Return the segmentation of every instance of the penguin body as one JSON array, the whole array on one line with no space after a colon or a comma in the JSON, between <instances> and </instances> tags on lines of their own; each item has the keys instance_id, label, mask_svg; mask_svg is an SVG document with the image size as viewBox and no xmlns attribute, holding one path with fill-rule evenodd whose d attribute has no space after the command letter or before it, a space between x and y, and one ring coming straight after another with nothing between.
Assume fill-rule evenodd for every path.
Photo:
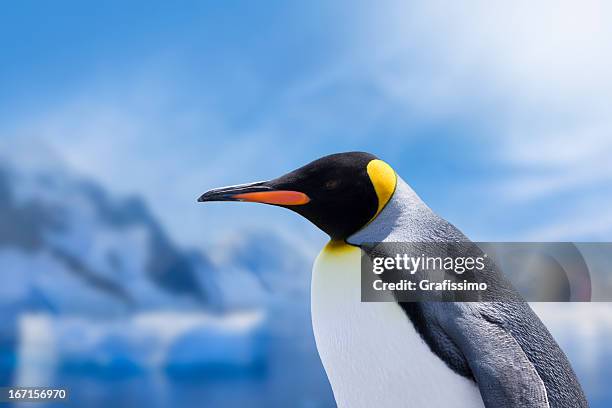
<instances>
[{"instance_id":1,"label":"penguin body","mask_svg":"<svg viewBox=\"0 0 612 408\"><path fill-rule=\"evenodd\" d=\"M318 256L313 269L311 308L316 343L338 405L342 408L376 407L385 408L429 406L433 407L542 408L579 408L588 407L583 391L567 359L546 328L531 309L505 281L501 272L494 268L488 271L493 282L512 297L510 302L397 302L361 303L360 246L369 242L470 242L458 229L431 211L408 185L385 163L368 153L352 152L327 156L273 180L211 190L200 197L198 201L251 201L284 207L302 215L330 236L331 241Z\"/></svg>"},{"instance_id":2,"label":"penguin body","mask_svg":"<svg viewBox=\"0 0 612 408\"><path fill-rule=\"evenodd\" d=\"M545 407L562 408L587 407L588 403L577 379L566 357L544 325L527 304L516 293L516 300L509 302L404 302L398 303L430 350L446 363L447 368L477 382L486 407ZM468 238L450 223L436 215L401 178L397 177L395 192L377 218L347 239L348 244L358 246L367 242L469 242ZM499 270L491 270L490 274L500 274Z\"/></svg>"}]
</instances>

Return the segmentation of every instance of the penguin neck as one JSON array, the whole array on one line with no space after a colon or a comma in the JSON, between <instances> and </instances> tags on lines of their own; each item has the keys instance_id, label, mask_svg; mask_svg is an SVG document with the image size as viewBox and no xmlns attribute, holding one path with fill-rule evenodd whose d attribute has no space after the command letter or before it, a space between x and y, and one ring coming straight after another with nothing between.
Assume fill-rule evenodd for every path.
<instances>
[{"instance_id":1,"label":"penguin neck","mask_svg":"<svg viewBox=\"0 0 612 408\"><path fill-rule=\"evenodd\" d=\"M323 252L329 253L340 254L349 250L351 250L351 248L355 248L355 245L352 245L343 240L336 240L332 239L327 243L323 249Z\"/></svg>"},{"instance_id":2,"label":"penguin neck","mask_svg":"<svg viewBox=\"0 0 612 408\"><path fill-rule=\"evenodd\" d=\"M374 220L348 238L347 243L358 246L368 242L425 242L448 241L463 241L468 239L462 233L449 223L437 215L427 206L410 186L398 176L395 192L387 204Z\"/></svg>"}]
</instances>

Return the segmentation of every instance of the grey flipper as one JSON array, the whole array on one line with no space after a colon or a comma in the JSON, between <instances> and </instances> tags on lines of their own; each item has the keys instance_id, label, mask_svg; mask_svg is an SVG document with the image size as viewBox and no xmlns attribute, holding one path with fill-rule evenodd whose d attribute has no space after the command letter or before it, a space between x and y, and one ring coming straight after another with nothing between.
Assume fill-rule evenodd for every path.
<instances>
[{"instance_id":1,"label":"grey flipper","mask_svg":"<svg viewBox=\"0 0 612 408\"><path fill-rule=\"evenodd\" d=\"M516 294L515 300L507 302L466 303L439 302L399 303L429 347L453 370L476 381L486 406L490 408L507 407L550 408L576 408L589 407L578 381L566 357L546 328L529 306ZM349 243L359 245L369 242L469 242L468 238L451 224L434 214L405 182L399 178L395 193L387 205L374 221L348 239ZM497 269L490 274L506 290L511 290Z\"/></svg>"},{"instance_id":2,"label":"grey flipper","mask_svg":"<svg viewBox=\"0 0 612 408\"><path fill-rule=\"evenodd\" d=\"M547 393L544 383L536 369L512 334L496 323L486 320L475 310L469 310L473 306L467 303L463 304L453 303L446 305L441 305L443 309L442 317L445 321L441 324L446 333L457 346L465 358L473 376L478 385L486 407L511 408L516 407L549 408Z\"/></svg>"}]
</instances>

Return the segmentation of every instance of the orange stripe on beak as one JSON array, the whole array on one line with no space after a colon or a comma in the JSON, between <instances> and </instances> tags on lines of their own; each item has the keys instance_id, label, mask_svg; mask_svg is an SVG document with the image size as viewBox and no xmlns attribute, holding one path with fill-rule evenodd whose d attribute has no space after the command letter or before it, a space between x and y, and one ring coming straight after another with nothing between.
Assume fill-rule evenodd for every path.
<instances>
[{"instance_id":1,"label":"orange stripe on beak","mask_svg":"<svg viewBox=\"0 0 612 408\"><path fill-rule=\"evenodd\" d=\"M307 203L311 200L307 195L301 192L277 190L279 191L266 191L246 193L233 195L232 198L242 201L264 203L278 205L302 205Z\"/></svg>"}]
</instances>

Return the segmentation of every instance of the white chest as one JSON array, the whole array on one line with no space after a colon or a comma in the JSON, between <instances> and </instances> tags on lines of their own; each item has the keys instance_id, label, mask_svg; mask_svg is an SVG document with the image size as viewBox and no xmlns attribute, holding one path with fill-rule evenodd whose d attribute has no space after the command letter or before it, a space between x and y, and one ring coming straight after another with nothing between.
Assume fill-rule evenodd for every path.
<instances>
[{"instance_id":1,"label":"white chest","mask_svg":"<svg viewBox=\"0 0 612 408\"><path fill-rule=\"evenodd\" d=\"M361 303L360 298L360 249L345 245L331 249L328 245L319 255L313 269L311 306L314 333L318 350L332 387L337 404L341 408L455 407L482 407L483 403L475 383L455 373L439 358L432 352L416 331L410 320L396 303Z\"/></svg>"}]
</instances>

